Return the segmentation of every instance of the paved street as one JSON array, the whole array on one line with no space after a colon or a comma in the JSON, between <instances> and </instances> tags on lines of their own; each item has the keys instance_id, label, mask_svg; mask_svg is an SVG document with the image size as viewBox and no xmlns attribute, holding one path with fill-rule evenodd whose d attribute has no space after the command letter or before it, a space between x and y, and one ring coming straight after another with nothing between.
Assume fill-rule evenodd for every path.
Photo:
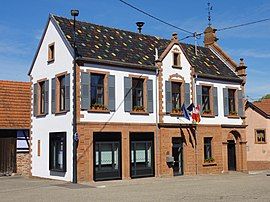
<instances>
[{"instance_id":1,"label":"paved street","mask_svg":"<svg viewBox=\"0 0 270 202\"><path fill-rule=\"evenodd\" d=\"M20 177L16 176L12 177L0 177L0 201L76 201L163 201L167 200L174 201L236 201L270 201L270 177L266 176L266 173L247 174L239 173L229 173L231 174L215 175L191 176L183 176L171 178L148 178L132 180L118 181L111 181L85 184L81 185L74 185L70 183L59 181Z\"/></svg>"}]
</instances>

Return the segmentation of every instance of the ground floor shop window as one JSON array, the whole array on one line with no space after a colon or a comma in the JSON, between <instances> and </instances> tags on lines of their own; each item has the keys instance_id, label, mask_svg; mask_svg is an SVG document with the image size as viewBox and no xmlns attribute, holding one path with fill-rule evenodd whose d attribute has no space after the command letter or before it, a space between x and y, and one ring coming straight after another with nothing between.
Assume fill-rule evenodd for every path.
<instances>
[{"instance_id":1,"label":"ground floor shop window","mask_svg":"<svg viewBox=\"0 0 270 202\"><path fill-rule=\"evenodd\" d=\"M119 133L94 133L94 179L97 180L118 179L122 178L121 177L121 134Z\"/></svg>"},{"instance_id":2,"label":"ground floor shop window","mask_svg":"<svg viewBox=\"0 0 270 202\"><path fill-rule=\"evenodd\" d=\"M52 171L66 172L66 133L64 132L60 132L62 133L50 133L49 136L49 169Z\"/></svg>"},{"instance_id":3,"label":"ground floor shop window","mask_svg":"<svg viewBox=\"0 0 270 202\"><path fill-rule=\"evenodd\" d=\"M154 137L153 133L131 133L130 138L130 153L131 165L130 163L131 171L131 177L139 177L154 176Z\"/></svg>"}]
</instances>

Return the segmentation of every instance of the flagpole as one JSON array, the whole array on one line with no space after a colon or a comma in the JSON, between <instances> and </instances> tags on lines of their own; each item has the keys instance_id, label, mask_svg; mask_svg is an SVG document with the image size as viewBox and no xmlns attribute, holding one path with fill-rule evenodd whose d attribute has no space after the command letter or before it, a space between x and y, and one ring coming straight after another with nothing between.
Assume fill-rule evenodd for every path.
<instances>
[{"instance_id":1,"label":"flagpole","mask_svg":"<svg viewBox=\"0 0 270 202\"><path fill-rule=\"evenodd\" d=\"M198 122L195 126L195 157L196 171L196 175L198 175L198 158L197 143L198 140L197 135L198 135L197 130L197 126ZM196 97L195 99L196 93L196 82L197 76L198 75L194 74L193 79L193 87L194 91L193 94L194 103L196 103L195 106L198 106L197 99Z\"/></svg>"}]
</instances>

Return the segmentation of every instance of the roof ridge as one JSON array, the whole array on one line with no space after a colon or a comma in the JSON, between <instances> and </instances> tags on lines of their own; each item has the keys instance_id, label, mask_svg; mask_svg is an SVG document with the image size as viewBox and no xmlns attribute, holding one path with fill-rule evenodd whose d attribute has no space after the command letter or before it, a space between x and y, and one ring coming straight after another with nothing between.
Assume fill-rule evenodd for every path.
<instances>
[{"instance_id":1,"label":"roof ridge","mask_svg":"<svg viewBox=\"0 0 270 202\"><path fill-rule=\"evenodd\" d=\"M100 26L106 28L113 29L126 32L132 33L138 35L146 36L150 37L154 37L159 40L165 40L170 41L170 39L168 39L158 36L156 36L148 34L138 33L134 31L127 30L113 27L103 25L94 23L87 21L80 20L76 20L76 21L84 23L91 24L96 26ZM54 14L50 14L53 16L59 17L60 18L64 18L68 20L72 20L71 18L63 17L65 16L61 16Z\"/></svg>"}]
</instances>

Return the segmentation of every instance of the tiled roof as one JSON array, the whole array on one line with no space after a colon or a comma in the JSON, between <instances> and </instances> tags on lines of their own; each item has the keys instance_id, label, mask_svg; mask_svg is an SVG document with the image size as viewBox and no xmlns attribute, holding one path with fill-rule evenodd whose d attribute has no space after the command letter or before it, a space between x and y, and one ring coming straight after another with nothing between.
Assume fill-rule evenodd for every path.
<instances>
[{"instance_id":1,"label":"tiled roof","mask_svg":"<svg viewBox=\"0 0 270 202\"><path fill-rule=\"evenodd\" d=\"M113 61L136 64L149 66L153 66L155 63L155 48L157 48L160 54L169 45L171 41L166 39L162 39L154 36L146 35L118 29L101 26L86 22L76 21L76 35L78 54L83 57L96 59ZM197 73L201 75L209 75L214 77L239 79L239 77L227 66L208 48L198 46L198 53L196 56L194 50L194 45L180 43L185 52L186 56ZM73 20L53 15L54 18L63 32L70 44L73 44Z\"/></svg>"},{"instance_id":2,"label":"tiled roof","mask_svg":"<svg viewBox=\"0 0 270 202\"><path fill-rule=\"evenodd\" d=\"M270 116L270 98L266 99L262 99L261 101L257 101L253 102L254 105L264 112L269 116Z\"/></svg>"},{"instance_id":3,"label":"tiled roof","mask_svg":"<svg viewBox=\"0 0 270 202\"><path fill-rule=\"evenodd\" d=\"M30 124L31 122L30 118L31 110L31 83L27 82L2 81L0 81L0 129L11 128L17 129L21 128L22 129L26 129L30 128Z\"/></svg>"}]
</instances>

